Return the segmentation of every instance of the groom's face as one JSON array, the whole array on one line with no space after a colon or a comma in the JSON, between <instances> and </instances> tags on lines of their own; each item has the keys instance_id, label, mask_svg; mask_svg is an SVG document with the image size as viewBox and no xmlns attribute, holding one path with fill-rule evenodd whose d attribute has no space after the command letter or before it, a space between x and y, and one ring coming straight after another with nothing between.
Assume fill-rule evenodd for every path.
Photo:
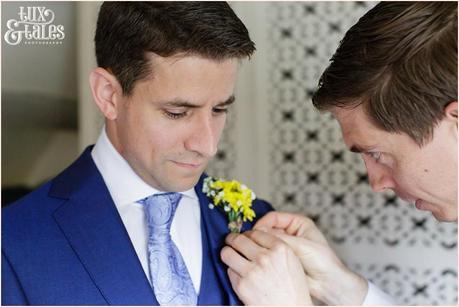
<instances>
[{"instance_id":1,"label":"groom's face","mask_svg":"<svg viewBox=\"0 0 459 307\"><path fill-rule=\"evenodd\" d=\"M380 192L389 189L393 190L399 197L415 205L417 209L429 211L439 220L446 221L457 221L458 191L457 152L457 121L442 120L434 129L432 139L421 147L405 133L390 133L376 127L369 119L363 110L361 105L353 109L336 108L331 111L340 124L344 141L349 149L354 152L360 153L367 169L370 184L375 192ZM454 102L456 109L457 115L457 102Z\"/></svg>"},{"instance_id":2,"label":"groom's face","mask_svg":"<svg viewBox=\"0 0 459 307\"><path fill-rule=\"evenodd\" d=\"M110 139L118 151L122 155L137 174L148 184L161 191L186 191L196 184L211 158L215 155L220 137L225 124L226 111L234 99L233 93L237 70L237 59L231 59L216 61L195 56L167 57L155 56L152 60L152 76L137 82L130 97L123 97L121 103L117 103L117 117L111 124L114 132Z\"/></svg>"}]
</instances>

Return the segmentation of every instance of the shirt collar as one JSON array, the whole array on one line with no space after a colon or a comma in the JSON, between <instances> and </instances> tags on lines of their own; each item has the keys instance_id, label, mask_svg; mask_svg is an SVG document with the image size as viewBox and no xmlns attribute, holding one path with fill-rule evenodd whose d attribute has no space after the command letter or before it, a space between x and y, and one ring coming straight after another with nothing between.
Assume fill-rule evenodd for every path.
<instances>
[{"instance_id":1,"label":"shirt collar","mask_svg":"<svg viewBox=\"0 0 459 307\"><path fill-rule=\"evenodd\" d=\"M104 125L97 141L91 153L93 159L107 186L116 206L129 204L150 196L154 194L165 193L164 191L160 191L150 186L137 175L127 162L114 147L108 137ZM185 196L197 200L198 198L193 188L179 193Z\"/></svg>"}]
</instances>

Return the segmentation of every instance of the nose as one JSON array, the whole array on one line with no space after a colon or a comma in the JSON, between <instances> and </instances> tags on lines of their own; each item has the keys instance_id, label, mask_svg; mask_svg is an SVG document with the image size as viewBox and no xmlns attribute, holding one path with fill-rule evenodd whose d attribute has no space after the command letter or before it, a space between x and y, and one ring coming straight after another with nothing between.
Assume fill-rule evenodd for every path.
<instances>
[{"instance_id":1,"label":"nose","mask_svg":"<svg viewBox=\"0 0 459 307\"><path fill-rule=\"evenodd\" d=\"M204 157L209 158L214 156L217 152L218 140L220 133L217 128L214 124L215 120L212 115L207 115L196 118L194 125L190 127L189 136L185 143L185 146L187 150L195 152Z\"/></svg>"},{"instance_id":2,"label":"nose","mask_svg":"<svg viewBox=\"0 0 459 307\"><path fill-rule=\"evenodd\" d=\"M373 158L364 158L365 165L368 173L369 181L371 187L373 191L378 192L382 192L387 189L395 189L395 182L392 177L391 170L385 165L376 162L371 160Z\"/></svg>"}]
</instances>

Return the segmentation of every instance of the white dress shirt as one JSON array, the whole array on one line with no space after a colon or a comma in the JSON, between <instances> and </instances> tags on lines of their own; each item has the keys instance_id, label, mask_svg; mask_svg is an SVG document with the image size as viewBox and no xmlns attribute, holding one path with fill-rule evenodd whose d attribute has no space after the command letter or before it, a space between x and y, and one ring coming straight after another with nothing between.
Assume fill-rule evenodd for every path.
<instances>
[{"instance_id":1,"label":"white dress shirt","mask_svg":"<svg viewBox=\"0 0 459 307\"><path fill-rule=\"evenodd\" d=\"M384 292L375 286L372 282L368 281L368 291L362 305L384 305L388 306L392 305L396 305L396 304L392 298Z\"/></svg>"},{"instance_id":2,"label":"white dress shirt","mask_svg":"<svg viewBox=\"0 0 459 307\"><path fill-rule=\"evenodd\" d=\"M151 284L149 273L147 245L148 239L148 231L144 207L138 201L154 194L162 193L144 182L133 170L127 162L114 147L107 136L104 126L96 144L91 153L93 159L106 185L123 222L144 271ZM182 255L197 294L199 294L202 266L202 248L200 222L200 209L199 200L194 189L181 192L182 197L178 205L171 227L171 237Z\"/></svg>"}]
</instances>

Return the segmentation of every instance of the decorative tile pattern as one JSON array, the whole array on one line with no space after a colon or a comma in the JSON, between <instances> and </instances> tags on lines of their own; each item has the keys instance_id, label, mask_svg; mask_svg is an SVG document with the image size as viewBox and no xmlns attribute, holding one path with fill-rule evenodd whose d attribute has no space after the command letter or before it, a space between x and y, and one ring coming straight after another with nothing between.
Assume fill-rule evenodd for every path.
<instances>
[{"instance_id":1,"label":"decorative tile pattern","mask_svg":"<svg viewBox=\"0 0 459 307\"><path fill-rule=\"evenodd\" d=\"M378 284L385 289L387 293L393 297L397 298L397 303L403 305L426 305L427 301L429 305L439 305L452 304L457 301L457 271L451 269L447 267L442 267L423 269L412 267L402 267L396 264L388 263L383 265L376 264L365 266L358 264L351 265L350 267L357 271L361 272L374 283Z\"/></svg>"}]
</instances>

